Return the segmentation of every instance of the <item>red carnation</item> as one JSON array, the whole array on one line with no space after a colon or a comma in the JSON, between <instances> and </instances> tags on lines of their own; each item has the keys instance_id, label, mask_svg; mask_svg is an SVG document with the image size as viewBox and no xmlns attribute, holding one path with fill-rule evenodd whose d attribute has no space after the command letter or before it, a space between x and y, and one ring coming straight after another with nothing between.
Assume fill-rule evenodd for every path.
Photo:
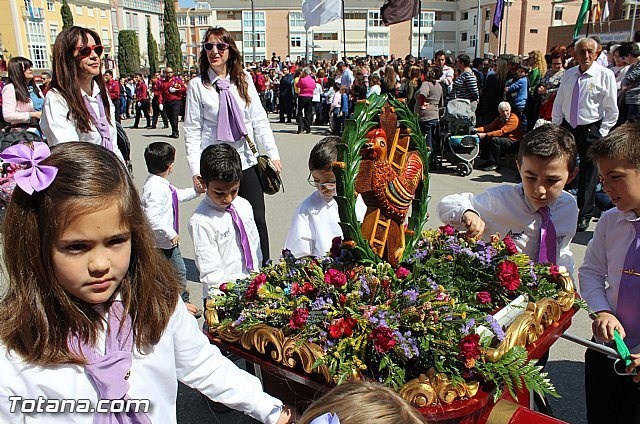
<instances>
[{"instance_id":1,"label":"red carnation","mask_svg":"<svg viewBox=\"0 0 640 424\"><path fill-rule=\"evenodd\" d=\"M477 300L482 304L486 304L491 302L492 300L491 294L489 292L485 291L480 291L482 292L478 292L476 295Z\"/></svg>"},{"instance_id":2,"label":"red carnation","mask_svg":"<svg viewBox=\"0 0 640 424\"><path fill-rule=\"evenodd\" d=\"M302 287L302 292L307 295L312 294L315 290L315 289L314 285L310 282L305 282Z\"/></svg>"},{"instance_id":3,"label":"red carnation","mask_svg":"<svg viewBox=\"0 0 640 424\"><path fill-rule=\"evenodd\" d=\"M228 289L227 283L223 283L219 286L219 290L224 293L227 293L227 287Z\"/></svg>"},{"instance_id":4,"label":"red carnation","mask_svg":"<svg viewBox=\"0 0 640 424\"><path fill-rule=\"evenodd\" d=\"M453 236L455 233L455 231L453 227L449 225L443 225L445 226L440 226L439 229L441 232L448 236Z\"/></svg>"},{"instance_id":5,"label":"red carnation","mask_svg":"<svg viewBox=\"0 0 640 424\"><path fill-rule=\"evenodd\" d=\"M500 284L508 290L512 291L517 289L521 283L519 275L517 266L513 261L505 260L498 265L498 273L497 277L500 282Z\"/></svg>"},{"instance_id":6,"label":"red carnation","mask_svg":"<svg viewBox=\"0 0 640 424\"><path fill-rule=\"evenodd\" d=\"M302 294L303 292L298 282L294 282L291 286L291 294L295 296Z\"/></svg>"},{"instance_id":7,"label":"red carnation","mask_svg":"<svg viewBox=\"0 0 640 424\"><path fill-rule=\"evenodd\" d=\"M373 339L374 343L374 349L380 353L384 353L388 351L392 348L397 344L394 333L390 328L383 326L377 326L372 332L368 338Z\"/></svg>"},{"instance_id":8,"label":"red carnation","mask_svg":"<svg viewBox=\"0 0 640 424\"><path fill-rule=\"evenodd\" d=\"M342 337L342 336L349 337L353 334L353 330L357 324L356 320L348 316L336 320L330 325L328 331L330 337L336 339Z\"/></svg>"},{"instance_id":9,"label":"red carnation","mask_svg":"<svg viewBox=\"0 0 640 424\"><path fill-rule=\"evenodd\" d=\"M347 298L346 297L344 294L340 294L339 297L339 304L340 302L341 306L344 306L346 303Z\"/></svg>"},{"instance_id":10,"label":"red carnation","mask_svg":"<svg viewBox=\"0 0 640 424\"><path fill-rule=\"evenodd\" d=\"M552 265L549 269L550 274L552 279L555 280L559 279L561 276L560 272L559 271L559 266L555 265Z\"/></svg>"},{"instance_id":11,"label":"red carnation","mask_svg":"<svg viewBox=\"0 0 640 424\"><path fill-rule=\"evenodd\" d=\"M505 245L506 250L509 255L513 255L518 253L518 250L512 238L508 235L504 237L503 241Z\"/></svg>"},{"instance_id":12,"label":"red carnation","mask_svg":"<svg viewBox=\"0 0 640 424\"><path fill-rule=\"evenodd\" d=\"M333 285L338 288L342 287L346 285L347 281L346 275L340 271L336 269L330 269L325 273L325 277L324 279L325 283Z\"/></svg>"},{"instance_id":13,"label":"red carnation","mask_svg":"<svg viewBox=\"0 0 640 424\"><path fill-rule=\"evenodd\" d=\"M257 296L258 290L267 282L267 277L265 273L260 273L253 279L248 288L246 294L247 299L252 300Z\"/></svg>"},{"instance_id":14,"label":"red carnation","mask_svg":"<svg viewBox=\"0 0 640 424\"><path fill-rule=\"evenodd\" d=\"M299 308L294 310L290 318L289 324L292 329L298 329L302 327L305 323L309 315L309 311L303 308Z\"/></svg>"},{"instance_id":15,"label":"red carnation","mask_svg":"<svg viewBox=\"0 0 640 424\"><path fill-rule=\"evenodd\" d=\"M481 337L477 334L469 334L460 340L458 347L460 351L460 357L466 360L475 359L479 357L481 353L479 342Z\"/></svg>"},{"instance_id":16,"label":"red carnation","mask_svg":"<svg viewBox=\"0 0 640 424\"><path fill-rule=\"evenodd\" d=\"M408 277L408 275L412 272L409 270L401 266L402 267L397 268L395 272L397 278L401 279L402 280Z\"/></svg>"}]
</instances>

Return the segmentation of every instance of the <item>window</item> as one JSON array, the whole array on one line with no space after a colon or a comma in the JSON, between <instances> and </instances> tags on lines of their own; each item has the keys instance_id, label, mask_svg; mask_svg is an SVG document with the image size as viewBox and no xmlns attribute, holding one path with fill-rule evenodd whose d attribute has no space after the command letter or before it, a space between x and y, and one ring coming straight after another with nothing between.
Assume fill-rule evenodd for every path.
<instances>
[{"instance_id":1,"label":"window","mask_svg":"<svg viewBox=\"0 0 640 424\"><path fill-rule=\"evenodd\" d=\"M209 16L207 15L198 15L198 26L208 26L209 24Z\"/></svg>"},{"instance_id":2,"label":"window","mask_svg":"<svg viewBox=\"0 0 640 424\"><path fill-rule=\"evenodd\" d=\"M59 29L57 24L50 24L49 31L50 29L50 43L53 44L55 43L55 40L57 37Z\"/></svg>"},{"instance_id":3,"label":"window","mask_svg":"<svg viewBox=\"0 0 640 424\"><path fill-rule=\"evenodd\" d=\"M109 38L109 32L111 32L107 29L102 29L101 32L101 39L102 45L106 46L110 46L111 44L111 42Z\"/></svg>"},{"instance_id":4,"label":"window","mask_svg":"<svg viewBox=\"0 0 640 424\"><path fill-rule=\"evenodd\" d=\"M461 41L467 41L468 37L466 32L462 32L461 35Z\"/></svg>"},{"instance_id":5,"label":"window","mask_svg":"<svg viewBox=\"0 0 640 424\"><path fill-rule=\"evenodd\" d=\"M368 11L368 26L371 27L378 27L382 26L382 20L380 15L380 11Z\"/></svg>"},{"instance_id":6,"label":"window","mask_svg":"<svg viewBox=\"0 0 640 424\"><path fill-rule=\"evenodd\" d=\"M303 16L301 12L290 12L289 15L289 23L290 27L304 27L305 21Z\"/></svg>"},{"instance_id":7,"label":"window","mask_svg":"<svg viewBox=\"0 0 640 424\"><path fill-rule=\"evenodd\" d=\"M139 25L138 19L138 15L137 13L133 13L132 16L132 24L131 29L135 30L137 33L139 30L139 28L138 23Z\"/></svg>"},{"instance_id":8,"label":"window","mask_svg":"<svg viewBox=\"0 0 640 424\"><path fill-rule=\"evenodd\" d=\"M489 43L490 41L490 35L491 34L487 33L485 34L484 35L484 43Z\"/></svg>"},{"instance_id":9,"label":"window","mask_svg":"<svg viewBox=\"0 0 640 424\"><path fill-rule=\"evenodd\" d=\"M301 47L301 37L299 36L292 36L290 39L290 46L293 47Z\"/></svg>"},{"instance_id":10,"label":"window","mask_svg":"<svg viewBox=\"0 0 640 424\"><path fill-rule=\"evenodd\" d=\"M193 27L196 25L196 20L195 16L190 16L189 22L190 20L190 26Z\"/></svg>"},{"instance_id":11,"label":"window","mask_svg":"<svg viewBox=\"0 0 640 424\"><path fill-rule=\"evenodd\" d=\"M34 65L34 68L41 69L45 69L49 67L48 48L44 25L44 22L27 21L27 41L29 48L30 58Z\"/></svg>"},{"instance_id":12,"label":"window","mask_svg":"<svg viewBox=\"0 0 640 424\"><path fill-rule=\"evenodd\" d=\"M421 18L420 27L423 28L434 27L435 13L433 12L421 12ZM418 18L413 18L413 22L414 32L418 27Z\"/></svg>"},{"instance_id":13,"label":"window","mask_svg":"<svg viewBox=\"0 0 640 424\"><path fill-rule=\"evenodd\" d=\"M453 12L436 12L435 15L435 19L439 21L454 21L455 19L454 17L455 13Z\"/></svg>"},{"instance_id":14,"label":"window","mask_svg":"<svg viewBox=\"0 0 640 424\"><path fill-rule=\"evenodd\" d=\"M554 11L554 20L557 20L561 21L563 17L563 8L559 7L556 7ZM624 17L623 18L624 20Z\"/></svg>"},{"instance_id":15,"label":"window","mask_svg":"<svg viewBox=\"0 0 640 424\"><path fill-rule=\"evenodd\" d=\"M485 20L489 20L490 18L491 13L491 9L490 8L486 8L485 11Z\"/></svg>"},{"instance_id":16,"label":"window","mask_svg":"<svg viewBox=\"0 0 640 424\"><path fill-rule=\"evenodd\" d=\"M530 29L530 33L535 34L537 34L538 33L538 29L532 28Z\"/></svg>"},{"instance_id":17,"label":"window","mask_svg":"<svg viewBox=\"0 0 640 424\"><path fill-rule=\"evenodd\" d=\"M76 14L77 15L82 15L83 13L82 6L78 5L77 4L75 8Z\"/></svg>"},{"instance_id":18,"label":"window","mask_svg":"<svg viewBox=\"0 0 640 424\"><path fill-rule=\"evenodd\" d=\"M462 12L461 16L461 20L468 20L468 12L466 11L464 12Z\"/></svg>"},{"instance_id":19,"label":"window","mask_svg":"<svg viewBox=\"0 0 640 424\"><path fill-rule=\"evenodd\" d=\"M475 47L476 45L476 35L474 34L469 36L469 46L471 47Z\"/></svg>"},{"instance_id":20,"label":"window","mask_svg":"<svg viewBox=\"0 0 640 424\"><path fill-rule=\"evenodd\" d=\"M87 8L87 15L90 17L94 17L94 8L95 7L89 6Z\"/></svg>"},{"instance_id":21,"label":"window","mask_svg":"<svg viewBox=\"0 0 640 424\"><path fill-rule=\"evenodd\" d=\"M187 21L186 16L177 16L177 25L180 26L185 26L187 25Z\"/></svg>"},{"instance_id":22,"label":"window","mask_svg":"<svg viewBox=\"0 0 640 424\"><path fill-rule=\"evenodd\" d=\"M106 9L100 9L100 18L105 18L107 17L107 13Z\"/></svg>"},{"instance_id":23,"label":"window","mask_svg":"<svg viewBox=\"0 0 640 424\"><path fill-rule=\"evenodd\" d=\"M256 30L255 35L250 32L244 32L244 43L243 43L245 51L248 49L252 49L254 44L253 44L255 39L255 47L265 47L265 30L259 31Z\"/></svg>"},{"instance_id":24,"label":"window","mask_svg":"<svg viewBox=\"0 0 640 424\"><path fill-rule=\"evenodd\" d=\"M388 47L389 45L389 33L384 32L382 33L370 33L368 34L369 42L369 47Z\"/></svg>"},{"instance_id":25,"label":"window","mask_svg":"<svg viewBox=\"0 0 640 424\"><path fill-rule=\"evenodd\" d=\"M47 0L47 10L50 11L55 12L55 4L54 0Z\"/></svg>"},{"instance_id":26,"label":"window","mask_svg":"<svg viewBox=\"0 0 640 424\"><path fill-rule=\"evenodd\" d=\"M540 10L540 6L538 5L533 5L532 8L533 11L538 11Z\"/></svg>"},{"instance_id":27,"label":"window","mask_svg":"<svg viewBox=\"0 0 640 424\"><path fill-rule=\"evenodd\" d=\"M367 19L367 12L361 11L345 11L344 15L345 19L354 20L362 20Z\"/></svg>"},{"instance_id":28,"label":"window","mask_svg":"<svg viewBox=\"0 0 640 424\"><path fill-rule=\"evenodd\" d=\"M338 34L336 33L322 33L314 32L313 35L313 39L316 40L337 40L338 38Z\"/></svg>"},{"instance_id":29,"label":"window","mask_svg":"<svg viewBox=\"0 0 640 424\"><path fill-rule=\"evenodd\" d=\"M254 22L256 28L265 28L265 12L260 11L255 13ZM252 26L252 15L251 11L243 11L243 28L251 30Z\"/></svg>"},{"instance_id":30,"label":"window","mask_svg":"<svg viewBox=\"0 0 640 424\"><path fill-rule=\"evenodd\" d=\"M473 17L473 25L477 25L477 15L476 13Z\"/></svg>"},{"instance_id":31,"label":"window","mask_svg":"<svg viewBox=\"0 0 640 424\"><path fill-rule=\"evenodd\" d=\"M207 28L203 28L199 30L199 39L197 40L204 40L205 35L207 31Z\"/></svg>"}]
</instances>

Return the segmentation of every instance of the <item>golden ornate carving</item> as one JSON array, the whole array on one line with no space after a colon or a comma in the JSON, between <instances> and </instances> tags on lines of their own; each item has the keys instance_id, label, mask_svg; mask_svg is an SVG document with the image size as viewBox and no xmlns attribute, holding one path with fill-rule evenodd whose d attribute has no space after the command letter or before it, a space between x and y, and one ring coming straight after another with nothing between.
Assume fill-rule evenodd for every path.
<instances>
[{"instance_id":1,"label":"golden ornate carving","mask_svg":"<svg viewBox=\"0 0 640 424\"><path fill-rule=\"evenodd\" d=\"M431 368L426 375L422 373L419 377L408 382L399 390L402 397L414 405L418 407L434 406L442 403L449 404L457 399L474 397L479 389L479 383L475 381L466 382L462 384L454 384L445 373L437 373L434 368Z\"/></svg>"}]
</instances>

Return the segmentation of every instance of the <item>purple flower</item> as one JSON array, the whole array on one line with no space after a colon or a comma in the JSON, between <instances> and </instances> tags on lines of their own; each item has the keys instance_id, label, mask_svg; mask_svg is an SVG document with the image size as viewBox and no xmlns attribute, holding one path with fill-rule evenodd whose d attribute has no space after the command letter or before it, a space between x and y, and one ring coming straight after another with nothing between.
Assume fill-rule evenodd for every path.
<instances>
[{"instance_id":1,"label":"purple flower","mask_svg":"<svg viewBox=\"0 0 640 424\"><path fill-rule=\"evenodd\" d=\"M411 303L415 303L417 299L419 294L417 290L413 289L410 289L403 292L402 295L406 297Z\"/></svg>"},{"instance_id":2,"label":"purple flower","mask_svg":"<svg viewBox=\"0 0 640 424\"><path fill-rule=\"evenodd\" d=\"M505 334L501 326L497 320L491 315L487 315L486 320L490 325L492 330L492 331L495 335L500 341L504 340L505 336Z\"/></svg>"},{"instance_id":3,"label":"purple flower","mask_svg":"<svg viewBox=\"0 0 640 424\"><path fill-rule=\"evenodd\" d=\"M471 318L462 328L461 331L464 335L468 335L475 324L475 319Z\"/></svg>"}]
</instances>

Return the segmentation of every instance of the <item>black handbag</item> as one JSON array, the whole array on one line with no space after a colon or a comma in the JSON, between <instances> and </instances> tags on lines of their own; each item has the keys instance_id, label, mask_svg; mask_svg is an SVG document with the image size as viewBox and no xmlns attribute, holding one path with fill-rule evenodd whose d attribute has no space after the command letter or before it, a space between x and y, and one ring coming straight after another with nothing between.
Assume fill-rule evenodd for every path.
<instances>
[{"instance_id":1,"label":"black handbag","mask_svg":"<svg viewBox=\"0 0 640 424\"><path fill-rule=\"evenodd\" d=\"M255 145L248 135L245 137L252 152L257 159L258 163L257 166L259 179L264 193L270 195L276 194L281 188L284 193L284 186L279 173L269 157L266 155L260 155L257 150Z\"/></svg>"},{"instance_id":2,"label":"black handbag","mask_svg":"<svg viewBox=\"0 0 640 424\"><path fill-rule=\"evenodd\" d=\"M39 126L36 127L28 124L11 125L4 128L0 131L0 151L3 151L7 148L15 144L25 142L36 142L34 141L42 142L43 140ZM32 130L35 128L37 132Z\"/></svg>"}]
</instances>

